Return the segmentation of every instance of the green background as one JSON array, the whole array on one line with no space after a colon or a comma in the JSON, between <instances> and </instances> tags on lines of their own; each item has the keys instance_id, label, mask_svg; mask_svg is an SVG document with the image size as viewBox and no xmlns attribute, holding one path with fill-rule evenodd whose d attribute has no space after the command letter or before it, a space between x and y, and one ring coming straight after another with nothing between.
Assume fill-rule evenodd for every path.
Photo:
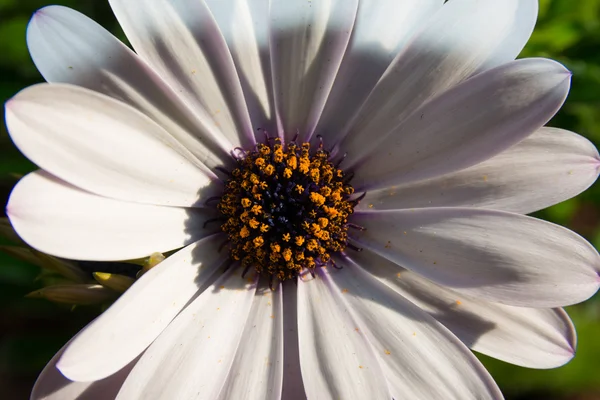
<instances>
[{"instance_id":1,"label":"green background","mask_svg":"<svg viewBox=\"0 0 600 400\"><path fill-rule=\"evenodd\" d=\"M44 301L24 298L25 294L40 287L39 268L0 254L0 386L3 398L26 399L36 376L53 354L76 332L99 311L94 308L79 307L74 309ZM548 57L564 63L574 73L571 93L565 105L550 125L572 130L586 136L598 146L600 142L600 0L540 0L540 13L536 29L521 57ZM600 399L600 295L587 302L568 309L578 331L578 351L574 360L566 366L555 370L529 370L482 357L508 399L572 399L585 400ZM0 0L0 99L3 103L22 88L42 81L28 54L25 41L26 24L34 10L49 4L48 0ZM595 185L580 196L541 212L537 216L566 226L582 235L600 249L600 185ZM21 156L12 144L2 123L0 127L0 200L5 203L10 190L19 176L32 170L34 166ZM120 37L124 37L105 0L60 0L53 3L70 6L90 16Z\"/></svg>"}]
</instances>

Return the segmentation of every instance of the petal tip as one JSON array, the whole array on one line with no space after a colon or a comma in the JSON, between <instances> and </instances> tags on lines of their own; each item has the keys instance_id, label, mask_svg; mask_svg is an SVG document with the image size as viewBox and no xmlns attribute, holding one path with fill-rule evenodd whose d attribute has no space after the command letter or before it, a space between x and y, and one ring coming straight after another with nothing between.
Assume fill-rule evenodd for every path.
<instances>
[{"instance_id":1,"label":"petal tip","mask_svg":"<svg viewBox=\"0 0 600 400\"><path fill-rule=\"evenodd\" d=\"M546 71L550 74L560 80L560 83L566 82L570 82L573 75L573 72L566 67L566 66L559 62L552 60L544 59L544 61L548 63L549 69Z\"/></svg>"},{"instance_id":2,"label":"petal tip","mask_svg":"<svg viewBox=\"0 0 600 400\"><path fill-rule=\"evenodd\" d=\"M60 12L65 10L63 9L68 9L68 7L57 5L50 5L41 8L35 11L32 16L29 22L28 27L28 33L30 27L42 22L54 19L61 15Z\"/></svg>"},{"instance_id":3,"label":"petal tip","mask_svg":"<svg viewBox=\"0 0 600 400\"><path fill-rule=\"evenodd\" d=\"M558 73L558 77L559 76L562 78L560 82L561 85L570 85L572 80L573 73L569 70L565 68L563 68L563 70Z\"/></svg>"},{"instance_id":4,"label":"petal tip","mask_svg":"<svg viewBox=\"0 0 600 400\"><path fill-rule=\"evenodd\" d=\"M41 8L35 11L33 15L33 18L38 17L50 17L53 13L56 10L68 8L68 7L57 5L49 5Z\"/></svg>"},{"instance_id":5,"label":"petal tip","mask_svg":"<svg viewBox=\"0 0 600 400\"><path fill-rule=\"evenodd\" d=\"M53 8L57 7L55 6L49 5L51 6L46 6L39 9L34 12L31 18L30 23L36 22L50 17L52 12L52 8Z\"/></svg>"},{"instance_id":6,"label":"petal tip","mask_svg":"<svg viewBox=\"0 0 600 400\"><path fill-rule=\"evenodd\" d=\"M10 200L6 205L5 209L5 213L9 220L11 219L11 215L13 214L13 208L10 202Z\"/></svg>"},{"instance_id":7,"label":"petal tip","mask_svg":"<svg viewBox=\"0 0 600 400\"><path fill-rule=\"evenodd\" d=\"M33 13L32 19L38 18L47 15L46 10L47 7L44 7L37 10Z\"/></svg>"},{"instance_id":8,"label":"petal tip","mask_svg":"<svg viewBox=\"0 0 600 400\"><path fill-rule=\"evenodd\" d=\"M99 377L99 378L91 376L75 366L68 360L64 360L64 353L57 362L56 365L57 370L66 378L74 382L89 382L99 380L106 377Z\"/></svg>"},{"instance_id":9,"label":"petal tip","mask_svg":"<svg viewBox=\"0 0 600 400\"><path fill-rule=\"evenodd\" d=\"M568 362L573 358L575 357L576 351L576 343L570 342L568 348L566 349L567 355L568 358L566 362Z\"/></svg>"},{"instance_id":10,"label":"petal tip","mask_svg":"<svg viewBox=\"0 0 600 400\"><path fill-rule=\"evenodd\" d=\"M13 97L9 99L5 102L5 110L7 111L11 109L14 105L14 97Z\"/></svg>"},{"instance_id":11,"label":"petal tip","mask_svg":"<svg viewBox=\"0 0 600 400\"><path fill-rule=\"evenodd\" d=\"M73 381L77 381L75 380L77 374L72 374L70 369L68 365L62 365L66 363L64 363L61 355L61 358L57 361L56 366L57 370L64 376L68 379Z\"/></svg>"},{"instance_id":12,"label":"petal tip","mask_svg":"<svg viewBox=\"0 0 600 400\"><path fill-rule=\"evenodd\" d=\"M533 367L539 369L553 369L562 367L571 362L574 357L576 352L574 348L569 347L564 349L564 353L556 354L556 357L550 362L546 365Z\"/></svg>"},{"instance_id":13,"label":"petal tip","mask_svg":"<svg viewBox=\"0 0 600 400\"><path fill-rule=\"evenodd\" d=\"M556 366L552 366L549 368L555 368L563 366L567 364L575 357L576 353L576 343L572 343L570 342L567 347L567 348L564 349L565 351L564 355L561 357L561 361L559 364L558 362Z\"/></svg>"}]
</instances>

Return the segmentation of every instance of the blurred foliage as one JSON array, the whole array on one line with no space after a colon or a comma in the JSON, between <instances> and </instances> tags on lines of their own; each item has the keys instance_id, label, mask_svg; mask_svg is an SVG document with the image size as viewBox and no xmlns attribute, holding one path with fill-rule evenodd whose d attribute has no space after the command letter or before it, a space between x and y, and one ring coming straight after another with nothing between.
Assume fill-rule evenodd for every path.
<instances>
[{"instance_id":1,"label":"blurred foliage","mask_svg":"<svg viewBox=\"0 0 600 400\"><path fill-rule=\"evenodd\" d=\"M12 398L26 398L36 376L50 358L68 339L97 314L98 309L83 306L74 308L41 300L23 297L28 293L40 288L44 279L50 279L55 275L41 274L39 266L0 253L0 388ZM565 105L550 125L575 131L587 137L599 147L600 143L600 0L540 0L540 12L537 27L521 57L549 57L564 64L573 72L572 91ZM574 360L565 367L549 371L531 370L513 366L481 356L508 398L521 399L600 399L600 298L597 296L584 304L568 309L578 330L578 353ZM25 34L28 21L34 10L49 4L49 0L0 0L0 98L3 103L22 88L43 81L27 53ZM589 239L596 247L600 249L600 185L595 185L580 196L540 212L536 216L571 228ZM20 175L36 168L13 147L3 123L0 127L0 196L4 205L12 187ZM52 2L74 8L93 18L122 39L123 35L105 0L56 0ZM9 240L0 238L0 246L16 244Z\"/></svg>"}]
</instances>

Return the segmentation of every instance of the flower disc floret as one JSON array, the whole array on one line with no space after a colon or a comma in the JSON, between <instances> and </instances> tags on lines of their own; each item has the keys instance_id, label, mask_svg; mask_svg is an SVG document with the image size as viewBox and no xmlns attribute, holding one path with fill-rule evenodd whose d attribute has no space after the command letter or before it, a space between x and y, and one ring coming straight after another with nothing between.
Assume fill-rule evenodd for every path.
<instances>
[{"instance_id":1,"label":"flower disc floret","mask_svg":"<svg viewBox=\"0 0 600 400\"><path fill-rule=\"evenodd\" d=\"M240 262L246 270L254 268L258 273L281 280L291 279L306 269L311 271L330 262L332 253L339 252L346 248L348 239L348 219L357 203L348 199L354 192L346 174L330 162L330 154L321 145L312 152L310 143L297 144L293 142L283 145L279 139L270 139L265 143L258 144L254 150L245 152L237 161L237 167L232 171L218 206L219 211L227 218L221 228L228 235L231 258Z\"/></svg>"}]
</instances>

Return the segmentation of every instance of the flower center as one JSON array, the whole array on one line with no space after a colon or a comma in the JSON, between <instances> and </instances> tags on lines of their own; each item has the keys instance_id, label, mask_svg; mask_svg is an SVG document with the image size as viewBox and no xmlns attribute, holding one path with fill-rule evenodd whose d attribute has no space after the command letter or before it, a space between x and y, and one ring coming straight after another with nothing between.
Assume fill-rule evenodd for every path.
<instances>
[{"instance_id":1,"label":"flower center","mask_svg":"<svg viewBox=\"0 0 600 400\"><path fill-rule=\"evenodd\" d=\"M355 191L348 182L351 178L329 160L329 152L323 149L323 143L313 150L308 142L298 146L294 141L283 145L279 139L268 138L266 143L258 144L254 151L245 151L237 161L237 166L231 173L217 208L226 218L221 228L228 236L231 259L241 262L245 272L252 268L258 273L281 281L296 277L305 269L312 273L315 268L324 266L330 263L335 266L330 254L343 251L348 245L348 219L358 201L348 199Z\"/></svg>"}]
</instances>

